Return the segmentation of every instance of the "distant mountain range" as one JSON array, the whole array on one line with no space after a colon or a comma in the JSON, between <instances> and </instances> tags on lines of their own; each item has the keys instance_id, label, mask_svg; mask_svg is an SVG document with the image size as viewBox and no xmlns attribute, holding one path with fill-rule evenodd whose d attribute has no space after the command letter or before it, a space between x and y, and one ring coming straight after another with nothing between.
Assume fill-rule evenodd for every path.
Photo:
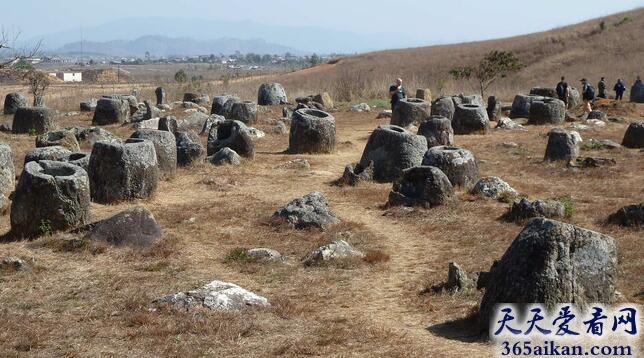
<instances>
[{"instance_id":1,"label":"distant mountain range","mask_svg":"<svg viewBox=\"0 0 644 358\"><path fill-rule=\"evenodd\" d=\"M182 56L216 54L232 54L238 51L242 53L283 54L287 52L300 55L302 51L285 46L269 43L261 39L245 39L223 38L214 40L202 41L186 38L174 38L163 36L144 36L133 40L117 40L101 42L89 41L83 41L82 51L87 54L97 54L113 56L136 56L143 57L147 52L156 57ZM61 54L81 53L81 43L79 41L64 45L50 52Z\"/></svg>"},{"instance_id":2,"label":"distant mountain range","mask_svg":"<svg viewBox=\"0 0 644 358\"><path fill-rule=\"evenodd\" d=\"M156 53L154 48L148 49L141 49L143 54L148 50L152 55L161 56L177 50L182 55L197 54L189 52L221 46L234 52L277 53L292 52L325 54L334 53L353 53L392 48L401 48L422 45L412 38L395 33L369 34L369 35L312 26L291 27L267 25L250 21L227 21L198 19L150 17L122 19L101 25L82 28L84 51L86 46L103 47L104 51L125 51L121 53L106 53L112 55L140 53L138 48L133 52L133 47L124 43L142 41L166 53ZM81 30L80 24L77 29L43 35L26 40L31 42L42 39L45 50L80 50ZM181 44L160 44L167 39L181 39ZM198 54L229 52L222 50L209 50Z\"/></svg>"}]
</instances>

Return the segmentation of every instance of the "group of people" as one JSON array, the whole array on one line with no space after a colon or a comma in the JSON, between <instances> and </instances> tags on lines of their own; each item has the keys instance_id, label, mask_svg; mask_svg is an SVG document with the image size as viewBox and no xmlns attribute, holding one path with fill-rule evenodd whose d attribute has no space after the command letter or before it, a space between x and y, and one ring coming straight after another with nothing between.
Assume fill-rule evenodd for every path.
<instances>
[{"instance_id":1,"label":"group of people","mask_svg":"<svg viewBox=\"0 0 644 358\"><path fill-rule=\"evenodd\" d=\"M582 87L581 95L584 102L583 108L585 113L590 113L592 109L591 103L597 98L607 98L607 88L605 78L602 76L597 85L598 92L596 95L594 86L589 84L586 78L581 79ZM562 75L561 80L557 85L556 90L557 95L568 107L569 91L569 86ZM615 92L615 100L622 100L626 88L621 78L618 78L613 88ZM639 75L635 82L636 86L642 82Z\"/></svg>"},{"instance_id":2,"label":"group of people","mask_svg":"<svg viewBox=\"0 0 644 358\"><path fill-rule=\"evenodd\" d=\"M586 78L581 79L582 87L581 95L584 102L584 112L589 114L592 110L591 103L597 98L607 98L605 78L602 76L597 86L598 90L597 95L595 92L595 88L589 84ZM397 78L394 83L390 86L389 91L392 112L399 100L406 98L406 92L402 85L403 82L401 78ZM561 81L557 84L556 89L557 96L564 102L567 109L569 98L569 87L563 75ZM626 88L621 78L618 78L613 88L616 100L622 100L623 94L625 92ZM634 84L635 86L639 86L642 82L639 75Z\"/></svg>"}]
</instances>

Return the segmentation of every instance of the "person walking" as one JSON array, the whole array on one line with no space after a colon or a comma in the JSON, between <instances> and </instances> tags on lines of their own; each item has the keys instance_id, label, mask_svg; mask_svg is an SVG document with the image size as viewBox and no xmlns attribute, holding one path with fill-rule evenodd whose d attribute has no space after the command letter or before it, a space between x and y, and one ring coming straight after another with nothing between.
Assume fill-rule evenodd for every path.
<instances>
[{"instance_id":1,"label":"person walking","mask_svg":"<svg viewBox=\"0 0 644 358\"><path fill-rule=\"evenodd\" d=\"M566 81L564 76L562 76L560 81L556 86L556 92L559 99L563 101L567 109L568 107L568 85Z\"/></svg>"},{"instance_id":2,"label":"person walking","mask_svg":"<svg viewBox=\"0 0 644 358\"><path fill-rule=\"evenodd\" d=\"M391 107L392 113L395 108L395 107L399 100L406 98L406 92L402 85L403 82L401 78L397 78L394 83L394 84L391 85L389 89L389 93L391 98Z\"/></svg>"},{"instance_id":3,"label":"person walking","mask_svg":"<svg viewBox=\"0 0 644 358\"><path fill-rule=\"evenodd\" d=\"M589 114L592 110L591 102L595 99L595 91L593 87L589 84L586 78L581 79L582 87L582 96L584 103L583 110L584 108L584 114Z\"/></svg>"},{"instance_id":4,"label":"person walking","mask_svg":"<svg viewBox=\"0 0 644 358\"><path fill-rule=\"evenodd\" d=\"M597 87L598 87L598 97L601 98L606 98L606 83L604 77L601 77Z\"/></svg>"},{"instance_id":5,"label":"person walking","mask_svg":"<svg viewBox=\"0 0 644 358\"><path fill-rule=\"evenodd\" d=\"M624 93L626 88L620 78L618 78L616 83L613 88L616 94L615 99L618 100L622 100L623 93Z\"/></svg>"}]
</instances>

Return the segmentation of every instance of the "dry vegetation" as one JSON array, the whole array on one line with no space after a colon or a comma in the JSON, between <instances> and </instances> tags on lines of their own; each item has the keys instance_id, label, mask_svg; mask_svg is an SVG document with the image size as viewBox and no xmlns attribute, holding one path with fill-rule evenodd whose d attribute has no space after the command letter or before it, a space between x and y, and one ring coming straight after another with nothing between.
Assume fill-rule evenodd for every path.
<instances>
[{"instance_id":1,"label":"dry vegetation","mask_svg":"<svg viewBox=\"0 0 644 358\"><path fill-rule=\"evenodd\" d=\"M498 221L508 204L473 197L460 191L458 203L427 210L383 209L391 184L368 183L353 188L330 185L341 175L345 164L357 161L372 129L387 120L375 120L373 113L353 113L342 110L334 113L338 132L338 151L330 155L285 155L289 138L270 133L258 142L257 158L238 167L214 167L206 164L180 169L175 177L161 183L156 196L143 202L104 206L92 203L93 220L103 219L137 203L150 208L164 230L164 242L143 252L97 245L77 246L68 244L74 235L57 234L32 241L0 243L0 256L18 256L28 262L27 270L0 272L0 356L128 356L147 357L170 356L344 356L421 357L491 357L491 348L468 321L483 295L475 289L455 294L426 291L446 280L448 262L457 261L469 274L488 269L521 230L519 225ZM481 175L497 175L529 198L568 198L575 212L566 221L613 236L618 244L620 267L617 288L625 301L644 304L644 267L641 230L622 229L602 224L606 216L622 206L644 200L642 151L629 150L581 152L616 158L616 167L574 170L558 163L542 163L549 126L531 126L527 132L494 131L488 135L456 136L455 143L472 151L479 161ZM466 62L495 47L507 46L520 54L537 43L557 44L551 37L569 44L596 41L582 36L597 22L571 29L487 43L409 50L412 55L402 57L394 51L361 56L280 78L291 96L318 89L317 79L361 64L365 78L388 80L389 72L381 71L392 58L405 59L399 67L417 69L433 63L433 73L416 76L420 84L443 70L452 55ZM200 286L215 279L233 282L268 298L272 308L231 313L148 311L150 300L163 295ZM343 223L324 231L296 231L267 220L276 208L315 189L323 192ZM548 75L522 73L510 81L522 89L556 78L562 72L574 76L593 71L624 71L633 64L623 57L608 67L606 59L596 60L597 68L575 69L574 61L552 63L547 71L540 67L550 53L544 52L527 63ZM317 246L339 237L368 253L365 259L304 268L300 259ZM47 101L53 108L75 109L82 98L109 92L113 87L52 86ZM270 247L289 257L285 264L264 264L233 259L235 248ZM22 169L24 154L35 145L33 136L0 133L0 141L10 143L17 172ZM604 129L581 133L585 140L592 137L620 142L628 123L609 123ZM644 115L643 105L608 106L606 111L636 120ZM282 109L273 107L260 114L258 128L268 131ZM311 171L275 169L279 164L298 158L310 160ZM61 125L90 125L91 115L83 114L61 118ZM623 25L642 29L644 10L628 14L634 21ZM0 235L9 231L9 215L0 215ZM128 127L106 126L124 138L133 131ZM257 86L252 80L237 87L253 89L245 98L253 100ZM642 42L635 40L631 59L641 57ZM151 86L141 86L144 98L153 98ZM519 144L519 148L506 148L500 144L509 140ZM129 84L113 91L126 93L133 88ZM620 28L594 36L613 36ZM15 87L0 88L3 96ZM179 99L179 88L168 97ZM409 79L417 71L401 74ZM447 51L451 56L433 56Z\"/></svg>"}]
</instances>

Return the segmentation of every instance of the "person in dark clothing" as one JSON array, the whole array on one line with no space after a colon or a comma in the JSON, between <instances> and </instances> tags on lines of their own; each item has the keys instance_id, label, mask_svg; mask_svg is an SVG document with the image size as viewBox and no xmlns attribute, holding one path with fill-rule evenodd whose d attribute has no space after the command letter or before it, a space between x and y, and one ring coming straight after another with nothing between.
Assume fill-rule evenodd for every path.
<instances>
[{"instance_id":1,"label":"person in dark clothing","mask_svg":"<svg viewBox=\"0 0 644 358\"><path fill-rule=\"evenodd\" d=\"M568 105L568 85L566 81L565 83L565 77L561 76L561 81L557 84L556 89L556 91L558 98L564 102L566 106L567 109Z\"/></svg>"},{"instance_id":2,"label":"person in dark clothing","mask_svg":"<svg viewBox=\"0 0 644 358\"><path fill-rule=\"evenodd\" d=\"M391 107L392 111L394 110L396 105L400 99L406 98L406 94L405 90L402 86L402 78L398 78L394 81L396 82L390 86L389 91L391 98Z\"/></svg>"},{"instance_id":3,"label":"person in dark clothing","mask_svg":"<svg viewBox=\"0 0 644 358\"><path fill-rule=\"evenodd\" d=\"M618 79L616 84L614 86L614 88L613 88L616 94L615 100L622 100L623 93L624 93L626 88L625 87L621 79Z\"/></svg>"},{"instance_id":4,"label":"person in dark clothing","mask_svg":"<svg viewBox=\"0 0 644 358\"><path fill-rule=\"evenodd\" d=\"M598 84L598 97L601 98L606 98L606 85L604 77L601 77L601 78Z\"/></svg>"}]
</instances>

